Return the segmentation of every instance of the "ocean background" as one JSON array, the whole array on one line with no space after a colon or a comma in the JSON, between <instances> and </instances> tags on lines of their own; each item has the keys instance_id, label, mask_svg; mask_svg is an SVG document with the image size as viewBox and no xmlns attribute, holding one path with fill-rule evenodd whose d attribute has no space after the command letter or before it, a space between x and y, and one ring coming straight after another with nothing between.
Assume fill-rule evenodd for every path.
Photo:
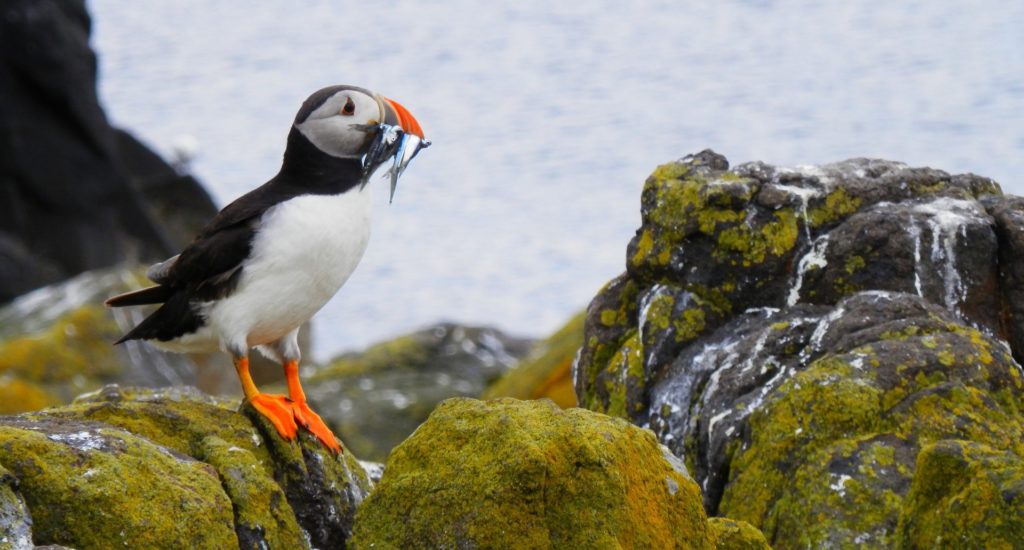
<instances>
[{"instance_id":1,"label":"ocean background","mask_svg":"<svg viewBox=\"0 0 1024 550\"><path fill-rule=\"evenodd\" d=\"M782 165L817 164L863 155L994 177L1006 192L1024 195L1024 1L854 1L586 2L376 1L372 2L236 0L89 0L94 25L93 44L100 57L100 96L110 118L169 157L181 142L198 146L192 169L222 205L268 180L278 169L288 128L301 101L319 87L340 83L361 85L400 101L417 117L435 146L420 154L400 182L394 204L388 206L385 181L377 182L374 234L361 265L343 289L314 319L314 358L321 359L442 320L491 325L519 335L543 336L586 305L599 288L625 268L625 247L639 223L639 195L645 178L658 164L711 147L736 164L754 159Z\"/></svg>"}]
</instances>

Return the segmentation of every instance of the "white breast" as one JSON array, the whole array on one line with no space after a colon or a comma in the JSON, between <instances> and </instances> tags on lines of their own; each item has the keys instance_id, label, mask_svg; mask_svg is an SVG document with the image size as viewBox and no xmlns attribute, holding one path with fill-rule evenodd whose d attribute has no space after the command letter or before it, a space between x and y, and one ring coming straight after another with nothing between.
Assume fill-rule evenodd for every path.
<instances>
[{"instance_id":1,"label":"white breast","mask_svg":"<svg viewBox=\"0 0 1024 550\"><path fill-rule=\"evenodd\" d=\"M227 298L211 304L206 312L207 323L223 344L234 343L255 346L277 340L311 318L342 286L354 270L363 255L370 235L371 193L368 186L361 190L357 188L336 196L310 195L293 198L270 209L263 216L236 291Z\"/></svg>"}]
</instances>

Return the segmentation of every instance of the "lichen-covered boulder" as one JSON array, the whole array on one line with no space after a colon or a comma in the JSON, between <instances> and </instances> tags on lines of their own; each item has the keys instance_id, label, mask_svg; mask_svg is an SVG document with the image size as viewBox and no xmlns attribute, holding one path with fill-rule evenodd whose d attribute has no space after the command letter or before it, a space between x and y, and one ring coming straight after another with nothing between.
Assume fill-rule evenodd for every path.
<instances>
[{"instance_id":1,"label":"lichen-covered boulder","mask_svg":"<svg viewBox=\"0 0 1024 550\"><path fill-rule=\"evenodd\" d=\"M757 529L746 522L719 517L711 517L708 522L716 550L771 550L763 534Z\"/></svg>"},{"instance_id":2,"label":"lichen-covered boulder","mask_svg":"<svg viewBox=\"0 0 1024 550\"><path fill-rule=\"evenodd\" d=\"M362 352L345 354L305 378L306 394L311 404L335 431L362 459L383 461L391 449L415 430L427 417L438 403L450 397L478 397L486 387L514 365L529 350L530 340L512 337L492 328L463 326L443 323L371 346Z\"/></svg>"},{"instance_id":3,"label":"lichen-covered boulder","mask_svg":"<svg viewBox=\"0 0 1024 550\"><path fill-rule=\"evenodd\" d=\"M33 536L37 541L61 543L77 548L130 547L158 547L172 541L183 546L229 548L237 545L232 518L231 502L223 492L216 472L208 466L189 457L170 452L141 437L98 423L8 417L0 421L0 461L18 479L19 491L31 512Z\"/></svg>"},{"instance_id":4,"label":"lichen-covered boulder","mask_svg":"<svg viewBox=\"0 0 1024 550\"><path fill-rule=\"evenodd\" d=\"M641 201L643 223L627 250L627 271L604 288L589 306L575 382L582 405L651 427L663 443L686 461L702 489L707 512L747 521L761 530L774 547L927 545L928 537L963 531L964 540L980 541L987 517L1007 517L1017 504L980 500L997 495L992 486L1012 486L1013 477L985 481L964 465L965 497L949 501L915 495L911 487L930 487L916 474L936 441L960 440L989 449L1007 464L1021 456L1023 371L1019 303L1024 289L1024 200L1004 196L990 179L861 158L823 166L786 169L753 162L729 170L725 157L707 151L658 168L646 183ZM969 497L983 514L962 514L940 529L938 522Z\"/></svg>"},{"instance_id":5,"label":"lichen-covered boulder","mask_svg":"<svg viewBox=\"0 0 1024 550\"><path fill-rule=\"evenodd\" d=\"M905 548L944 547L975 548L1015 548L1024 543L1024 461L1018 453L997 450L983 444L960 440L943 440L927 445L918 455L915 476L900 521L897 541Z\"/></svg>"},{"instance_id":6,"label":"lichen-covered boulder","mask_svg":"<svg viewBox=\"0 0 1024 550\"><path fill-rule=\"evenodd\" d=\"M483 394L482 398L489 399L501 397L511 397L521 399L534 399L549 398L563 408L573 407L577 404L571 371L573 362L582 342L583 324L585 312L581 312L568 321L565 325L549 337L535 344L525 358L493 384Z\"/></svg>"},{"instance_id":7,"label":"lichen-covered boulder","mask_svg":"<svg viewBox=\"0 0 1024 550\"><path fill-rule=\"evenodd\" d=\"M488 402L459 398L445 401L414 434L391 453L381 482L357 513L353 545L358 548L436 547L440 548L713 548L713 542L700 500L699 490L686 472L685 467L664 450L649 432L617 419L579 409L562 410L549 401L519 401L507 398Z\"/></svg>"},{"instance_id":8,"label":"lichen-covered boulder","mask_svg":"<svg viewBox=\"0 0 1024 550\"><path fill-rule=\"evenodd\" d=\"M62 544L82 550L127 545L136 547L286 548L343 547L351 532L355 509L370 490L370 480L358 461L348 452L336 458L304 431L296 443L283 442L265 419L246 406L239 414L220 400L183 387L166 390L125 389L111 386L64 407L0 419L0 463L17 482L16 491L28 506L33 540L38 544Z\"/></svg>"}]
</instances>

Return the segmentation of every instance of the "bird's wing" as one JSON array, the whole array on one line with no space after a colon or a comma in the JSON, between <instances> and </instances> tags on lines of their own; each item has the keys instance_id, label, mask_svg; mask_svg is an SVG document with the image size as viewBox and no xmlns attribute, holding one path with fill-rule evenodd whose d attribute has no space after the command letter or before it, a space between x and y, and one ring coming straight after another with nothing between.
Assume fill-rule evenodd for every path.
<instances>
[{"instance_id":1,"label":"bird's wing","mask_svg":"<svg viewBox=\"0 0 1024 550\"><path fill-rule=\"evenodd\" d=\"M154 281L161 285L182 289L188 289L195 299L210 300L224 297L232 291L245 261L251 252L252 241L259 226L263 213L286 197L279 197L280 192L276 186L271 185L272 181L244 195L221 210L201 232L189 246L178 255L151 267L146 274Z\"/></svg>"}]
</instances>

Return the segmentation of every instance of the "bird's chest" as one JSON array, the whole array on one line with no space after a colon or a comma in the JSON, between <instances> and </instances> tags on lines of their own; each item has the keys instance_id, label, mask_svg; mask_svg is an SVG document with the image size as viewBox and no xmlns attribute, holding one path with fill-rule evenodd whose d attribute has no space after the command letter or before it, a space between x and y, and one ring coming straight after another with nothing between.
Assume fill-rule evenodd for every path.
<instances>
[{"instance_id":1,"label":"bird's chest","mask_svg":"<svg viewBox=\"0 0 1024 550\"><path fill-rule=\"evenodd\" d=\"M354 270L367 246L370 233L371 196L368 188L361 190L357 188L335 196L309 195L295 198L278 205L267 211L252 246L251 261L243 277L265 290L288 295L292 299L318 309L341 287Z\"/></svg>"}]
</instances>

